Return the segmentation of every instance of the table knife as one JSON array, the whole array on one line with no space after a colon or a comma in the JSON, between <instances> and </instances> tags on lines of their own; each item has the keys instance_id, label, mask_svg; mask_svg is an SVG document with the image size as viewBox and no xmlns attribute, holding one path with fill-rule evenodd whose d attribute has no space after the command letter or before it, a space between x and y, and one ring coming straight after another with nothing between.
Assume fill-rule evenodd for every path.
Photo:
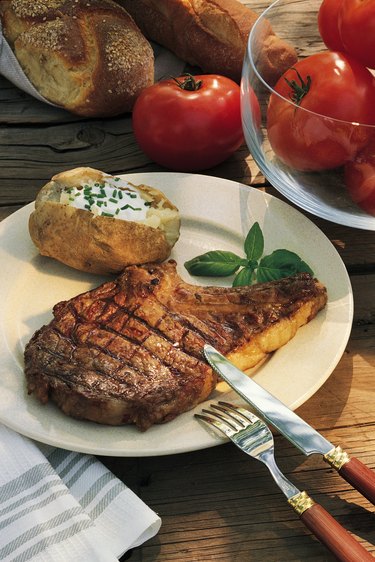
<instances>
[{"instance_id":1,"label":"table knife","mask_svg":"<svg viewBox=\"0 0 375 562\"><path fill-rule=\"evenodd\" d=\"M323 455L323 459L332 467L349 483L373 504L375 505L375 473L355 457L351 457L339 446L335 446L324 437L278 399L259 385L251 378L236 367L213 347L205 344L203 352L209 364L231 388L235 390L246 402L250 404L263 419L274 427L282 434L304 454L308 456L315 453Z\"/></svg>"}]
</instances>

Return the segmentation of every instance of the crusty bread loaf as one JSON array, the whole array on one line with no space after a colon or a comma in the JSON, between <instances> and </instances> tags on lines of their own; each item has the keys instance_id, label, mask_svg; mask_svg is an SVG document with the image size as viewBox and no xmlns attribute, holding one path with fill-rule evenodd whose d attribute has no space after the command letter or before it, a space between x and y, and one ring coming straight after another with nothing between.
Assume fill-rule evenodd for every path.
<instances>
[{"instance_id":1,"label":"crusty bread loaf","mask_svg":"<svg viewBox=\"0 0 375 562\"><path fill-rule=\"evenodd\" d=\"M152 48L131 17L124 9L111 0L0 0L0 11L4 34L26 75L43 97L69 111L84 116L109 116L130 111L140 91L154 82L154 58Z\"/></svg>"},{"instance_id":2,"label":"crusty bread loaf","mask_svg":"<svg viewBox=\"0 0 375 562\"><path fill-rule=\"evenodd\" d=\"M147 38L163 45L189 64L200 67L205 72L225 75L239 82L241 77L242 65L249 33L258 15L237 0L117 0L133 17L141 30ZM260 65L263 77L273 85L284 71L297 61L296 52L290 45L275 35L270 25L264 31Z\"/></svg>"}]
</instances>

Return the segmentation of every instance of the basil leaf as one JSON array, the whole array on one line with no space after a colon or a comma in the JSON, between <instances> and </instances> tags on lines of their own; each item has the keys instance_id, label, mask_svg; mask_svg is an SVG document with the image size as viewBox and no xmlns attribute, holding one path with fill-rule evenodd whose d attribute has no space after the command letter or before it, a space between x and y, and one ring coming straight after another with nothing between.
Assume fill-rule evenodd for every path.
<instances>
[{"instance_id":1,"label":"basil leaf","mask_svg":"<svg viewBox=\"0 0 375 562\"><path fill-rule=\"evenodd\" d=\"M238 273L235 277L232 285L233 287L250 285L253 283L254 279L254 268L252 267L243 267Z\"/></svg>"},{"instance_id":2,"label":"basil leaf","mask_svg":"<svg viewBox=\"0 0 375 562\"><path fill-rule=\"evenodd\" d=\"M246 255L249 260L259 260L263 253L264 247L264 239L262 231L258 222L256 222L250 229L246 237L244 244L244 248Z\"/></svg>"},{"instance_id":3,"label":"basil leaf","mask_svg":"<svg viewBox=\"0 0 375 562\"><path fill-rule=\"evenodd\" d=\"M210 251L185 262L184 266L190 274L200 276L229 276L236 272L241 265L245 265L247 263L244 259L229 251Z\"/></svg>"},{"instance_id":4,"label":"basil leaf","mask_svg":"<svg viewBox=\"0 0 375 562\"><path fill-rule=\"evenodd\" d=\"M284 249L279 249L261 259L257 271L257 282L264 282L283 278L301 272L307 272L313 275L313 272L309 266L295 253Z\"/></svg>"},{"instance_id":5,"label":"basil leaf","mask_svg":"<svg viewBox=\"0 0 375 562\"><path fill-rule=\"evenodd\" d=\"M305 272L310 273L311 276L314 276L314 273L312 269L311 269L307 263L302 260L300 262L300 266L298 270L298 272Z\"/></svg>"}]
</instances>

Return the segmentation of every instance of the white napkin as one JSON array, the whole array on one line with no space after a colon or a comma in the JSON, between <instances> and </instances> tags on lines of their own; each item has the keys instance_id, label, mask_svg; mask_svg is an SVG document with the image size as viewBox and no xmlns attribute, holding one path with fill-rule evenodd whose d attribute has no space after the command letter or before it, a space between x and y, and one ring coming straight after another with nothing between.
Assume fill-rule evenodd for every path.
<instances>
[{"instance_id":1,"label":"white napkin","mask_svg":"<svg viewBox=\"0 0 375 562\"><path fill-rule=\"evenodd\" d=\"M38 93L23 71L18 61L11 48L3 36L1 22L0 20L0 73L19 88L41 101L53 106L58 107L57 105L50 102ZM155 82L169 76L178 76L184 71L185 63L175 56L174 54L158 45L152 44L154 52L155 60L154 78Z\"/></svg>"},{"instance_id":2,"label":"white napkin","mask_svg":"<svg viewBox=\"0 0 375 562\"><path fill-rule=\"evenodd\" d=\"M128 550L141 544L158 533L161 523L160 518L102 464L93 456L42 445L20 435L0 424L0 561L5 562L76 562L114 562Z\"/></svg>"}]
</instances>

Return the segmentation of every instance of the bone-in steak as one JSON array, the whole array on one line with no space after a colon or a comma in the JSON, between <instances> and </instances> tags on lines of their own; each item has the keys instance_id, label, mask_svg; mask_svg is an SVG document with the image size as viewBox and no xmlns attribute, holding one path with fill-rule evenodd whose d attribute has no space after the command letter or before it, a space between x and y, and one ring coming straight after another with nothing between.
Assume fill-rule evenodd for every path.
<instances>
[{"instance_id":1,"label":"bone-in steak","mask_svg":"<svg viewBox=\"0 0 375 562\"><path fill-rule=\"evenodd\" d=\"M50 398L67 414L74 417L114 425L133 423L143 430L154 424L168 421L207 398L217 384L217 378L203 358L202 349L204 343L210 343L244 370L254 366L267 354L279 348L293 337L298 328L310 320L325 306L327 298L325 287L306 273L273 282L238 288L203 287L185 283L176 273L176 263L172 260L161 265L129 266L121 276L81 295L55 305L53 321L35 333L25 349L25 372L29 393L34 393L43 404Z\"/></svg>"}]
</instances>

